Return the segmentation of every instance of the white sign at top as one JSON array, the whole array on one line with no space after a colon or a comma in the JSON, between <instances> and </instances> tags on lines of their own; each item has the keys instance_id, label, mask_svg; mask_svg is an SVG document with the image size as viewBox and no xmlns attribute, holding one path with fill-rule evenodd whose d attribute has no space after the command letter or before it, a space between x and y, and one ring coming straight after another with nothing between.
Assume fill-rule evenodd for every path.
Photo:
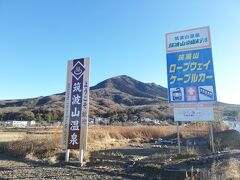
<instances>
[{"instance_id":1,"label":"white sign at top","mask_svg":"<svg viewBox=\"0 0 240 180\"><path fill-rule=\"evenodd\" d=\"M166 43L167 53L175 52L180 51L190 50L194 49L209 48L211 47L210 34L210 32L209 27L202 27L200 28L192 29L188 30L170 33L167 33L166 36Z\"/></svg>"}]
</instances>

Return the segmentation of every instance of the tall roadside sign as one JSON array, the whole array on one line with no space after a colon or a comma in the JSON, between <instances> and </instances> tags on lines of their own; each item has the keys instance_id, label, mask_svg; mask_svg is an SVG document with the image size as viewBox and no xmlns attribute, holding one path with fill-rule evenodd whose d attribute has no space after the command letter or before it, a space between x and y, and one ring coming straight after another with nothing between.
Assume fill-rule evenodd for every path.
<instances>
[{"instance_id":1,"label":"tall roadside sign","mask_svg":"<svg viewBox=\"0 0 240 180\"><path fill-rule=\"evenodd\" d=\"M174 104L174 115L175 121L210 121L214 120L213 111L213 106L212 102L216 102L217 98L216 93L215 81L213 64L211 43L209 26L199 28L182 31L171 33L166 34L167 67L168 79L168 95L170 103Z\"/></svg>"},{"instance_id":2,"label":"tall roadside sign","mask_svg":"<svg viewBox=\"0 0 240 180\"><path fill-rule=\"evenodd\" d=\"M217 99L215 81L210 34L210 30L209 27L202 27L200 28L192 29L170 33L166 33L166 47L167 65L168 87L168 97L169 103L173 104L174 108L174 120L177 121L177 126L179 121L214 121L214 115L213 106ZM180 152L179 126L178 128L178 134L179 154Z\"/></svg>"},{"instance_id":3,"label":"tall roadside sign","mask_svg":"<svg viewBox=\"0 0 240 180\"><path fill-rule=\"evenodd\" d=\"M69 161L69 150L74 149L80 149L80 163L82 163L83 154L83 150L87 150L87 141L88 123L89 101L89 70L90 58L83 58L81 59L76 59L69 61L68 60L67 81L66 85L65 104L64 118L63 127L63 134L62 147L66 152L66 161Z\"/></svg>"}]
</instances>

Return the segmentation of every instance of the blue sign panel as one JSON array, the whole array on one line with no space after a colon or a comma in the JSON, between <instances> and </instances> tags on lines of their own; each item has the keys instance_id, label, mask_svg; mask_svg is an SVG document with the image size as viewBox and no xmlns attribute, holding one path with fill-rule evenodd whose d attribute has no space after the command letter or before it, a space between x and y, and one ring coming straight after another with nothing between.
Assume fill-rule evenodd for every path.
<instances>
[{"instance_id":1,"label":"blue sign panel","mask_svg":"<svg viewBox=\"0 0 240 180\"><path fill-rule=\"evenodd\" d=\"M168 82L168 86L169 102L172 103L201 102L214 102L217 100L216 96L216 92L214 72L213 65L212 56L212 52L211 48L204 48L202 49L191 50L185 51L179 51L175 52L167 53L167 62Z\"/></svg>"}]
</instances>

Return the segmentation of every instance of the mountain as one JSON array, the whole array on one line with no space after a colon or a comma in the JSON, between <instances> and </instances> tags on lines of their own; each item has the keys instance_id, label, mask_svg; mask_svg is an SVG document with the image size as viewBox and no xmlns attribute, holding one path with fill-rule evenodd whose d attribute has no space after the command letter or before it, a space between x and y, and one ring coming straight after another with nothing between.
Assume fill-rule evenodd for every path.
<instances>
[{"instance_id":1,"label":"mountain","mask_svg":"<svg viewBox=\"0 0 240 180\"><path fill-rule=\"evenodd\" d=\"M144 83L125 75L120 76L114 77L103 81L96 85L90 88L90 118L98 117L107 118L113 121L122 121L127 119L133 121L143 118L146 118L173 121L173 117L172 106L167 103L167 88L151 83ZM15 119L19 120L23 119L26 120L30 120L34 119L38 121L47 120L59 120L63 118L65 93L61 93L53 95L28 99L12 100L4 100L0 101L0 119L5 120L11 120ZM239 119L240 105L232 105L218 102L216 106L217 117L221 119Z\"/></svg>"},{"instance_id":2,"label":"mountain","mask_svg":"<svg viewBox=\"0 0 240 180\"><path fill-rule=\"evenodd\" d=\"M169 109L167 103L167 89L159 85L152 83L144 83L136 80L126 75L122 75L105 80L94 86L90 88L90 117L121 118L128 113L128 116L134 116L154 118L159 118L160 114L168 114L171 112L160 112ZM33 98L29 99L13 100L6 100L0 101L0 119L1 117L5 120L13 118L18 119L30 119L45 120L49 119L62 118L64 109L64 93L49 96ZM28 114L28 116L23 114Z\"/></svg>"},{"instance_id":3,"label":"mountain","mask_svg":"<svg viewBox=\"0 0 240 180\"><path fill-rule=\"evenodd\" d=\"M113 102L114 103L122 105L131 106L153 104L157 103L161 101L166 101L167 99L167 89L161 86L159 86L153 83L143 83L125 75L121 75L123 76L119 76L112 78L108 79L90 88L91 90L91 97L95 99L106 99Z\"/></svg>"},{"instance_id":4,"label":"mountain","mask_svg":"<svg viewBox=\"0 0 240 180\"><path fill-rule=\"evenodd\" d=\"M91 90L107 89L109 90L118 91L123 93L128 94L135 97L152 98L156 98L164 100L168 99L167 98L167 89L154 83L144 83L136 80L128 76L124 75L120 76L108 79L100 83L93 87L91 87Z\"/></svg>"}]
</instances>

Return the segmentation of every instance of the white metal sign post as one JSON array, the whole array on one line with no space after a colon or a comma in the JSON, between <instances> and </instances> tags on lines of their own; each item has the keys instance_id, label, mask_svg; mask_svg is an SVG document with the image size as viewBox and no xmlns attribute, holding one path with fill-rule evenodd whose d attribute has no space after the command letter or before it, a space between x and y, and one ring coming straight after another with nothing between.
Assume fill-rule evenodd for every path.
<instances>
[{"instance_id":1,"label":"white metal sign post","mask_svg":"<svg viewBox=\"0 0 240 180\"><path fill-rule=\"evenodd\" d=\"M66 152L65 161L69 163L69 154L71 149L79 149L80 153L79 161L82 166L83 160L83 153L87 148L87 143L88 123L89 101L89 70L90 58L83 58L81 59L77 59L69 61L68 62L67 81L66 85L65 104L64 118L63 127L63 134L62 147Z\"/></svg>"},{"instance_id":2,"label":"white metal sign post","mask_svg":"<svg viewBox=\"0 0 240 180\"><path fill-rule=\"evenodd\" d=\"M169 103L172 103L174 106L174 120L178 122L181 121L213 121L214 119L213 103L217 101L214 71L212 57L212 50L211 45L210 30L208 26L199 28L176 32L166 34L167 69L168 75L168 93ZM179 131L179 127L176 129ZM180 142L179 145L180 150Z\"/></svg>"}]
</instances>

